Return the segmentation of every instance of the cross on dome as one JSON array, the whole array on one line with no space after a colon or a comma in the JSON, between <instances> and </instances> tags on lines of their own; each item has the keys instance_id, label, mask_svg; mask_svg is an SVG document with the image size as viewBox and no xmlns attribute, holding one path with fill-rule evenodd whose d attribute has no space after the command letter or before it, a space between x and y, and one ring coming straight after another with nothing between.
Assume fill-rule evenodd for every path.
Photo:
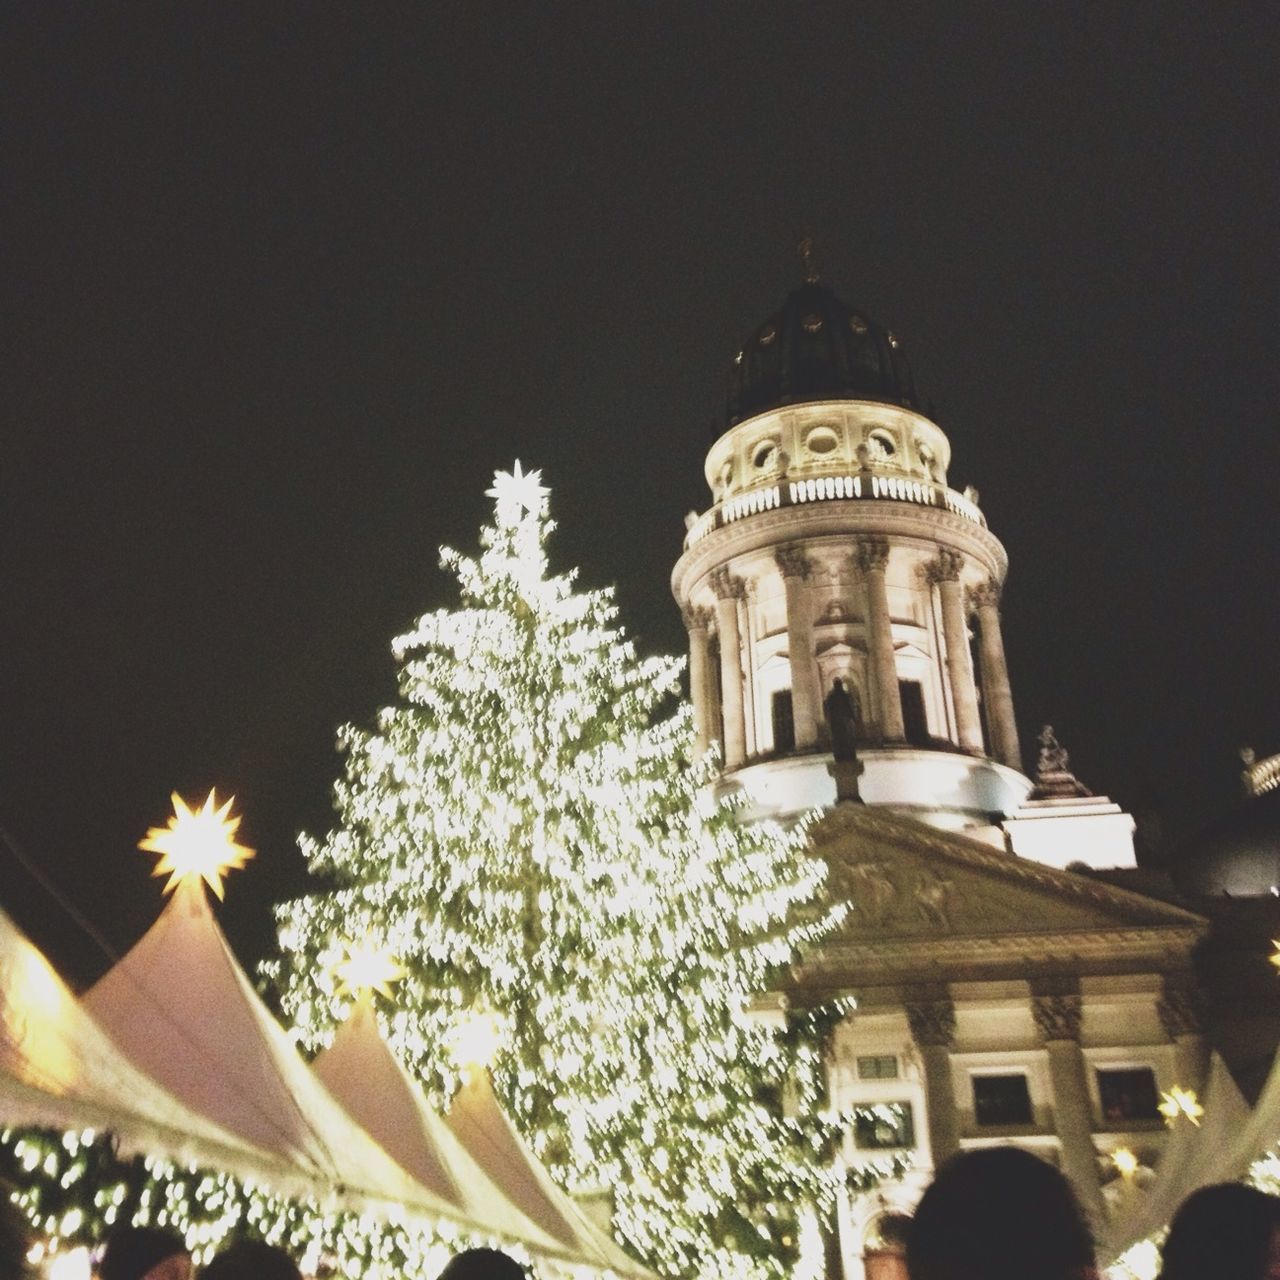
<instances>
[{"instance_id":1,"label":"cross on dome","mask_svg":"<svg viewBox=\"0 0 1280 1280\"><path fill-rule=\"evenodd\" d=\"M550 490L541 484L541 469L525 472L517 458L511 472L495 471L493 486L485 494L494 499L497 519L500 525L507 526L518 524L525 514L539 516L543 513Z\"/></svg>"}]
</instances>

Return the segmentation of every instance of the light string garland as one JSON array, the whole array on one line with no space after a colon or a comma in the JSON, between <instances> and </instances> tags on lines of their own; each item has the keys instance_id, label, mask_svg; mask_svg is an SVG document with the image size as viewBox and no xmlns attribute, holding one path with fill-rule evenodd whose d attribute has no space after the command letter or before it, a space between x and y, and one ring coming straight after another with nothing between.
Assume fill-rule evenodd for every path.
<instances>
[{"instance_id":1,"label":"light string garland","mask_svg":"<svg viewBox=\"0 0 1280 1280\"><path fill-rule=\"evenodd\" d=\"M824 899L826 866L807 851L804 829L740 823L731 807L708 799L714 761L695 761L691 710L680 698L681 661L639 656L618 625L611 591L578 591L572 574L550 574L545 547L553 528L540 473L517 467L494 478L494 520L482 530L477 558L445 548L440 564L457 582L459 605L427 614L394 643L400 695L370 729L344 728L345 772L334 789L338 823L327 835L300 841L318 890L279 909L279 958L263 967L300 1044L312 1049L328 1043L348 1004L331 971L353 935L394 954L406 970L384 1020L390 1042L442 1111L463 1079L447 1048L473 1009L489 1009L505 1026L492 1074L503 1105L562 1187L608 1203L615 1233L644 1262L666 1274L714 1280L778 1280L793 1273L813 1221L827 1221L843 1178L836 1157L850 1118L832 1113L826 1094L826 1045L843 1007L790 1013L781 1028L751 1016L750 1004L844 915Z\"/></svg>"},{"instance_id":2,"label":"light string garland","mask_svg":"<svg viewBox=\"0 0 1280 1280\"><path fill-rule=\"evenodd\" d=\"M97 1246L117 1224L154 1225L178 1231L200 1265L231 1240L247 1235L280 1246L298 1262L307 1275L346 1280L433 1280L455 1251L492 1241L477 1239L448 1221L431 1222L403 1211L372 1212L325 1204L316 1199L287 1197L245 1179L152 1156L121 1156L109 1134L29 1128L0 1131L0 1178L15 1190L12 1197L39 1236L41 1250L48 1255L80 1245ZM550 1269L515 1246L502 1245L543 1280L575 1269Z\"/></svg>"}]
</instances>

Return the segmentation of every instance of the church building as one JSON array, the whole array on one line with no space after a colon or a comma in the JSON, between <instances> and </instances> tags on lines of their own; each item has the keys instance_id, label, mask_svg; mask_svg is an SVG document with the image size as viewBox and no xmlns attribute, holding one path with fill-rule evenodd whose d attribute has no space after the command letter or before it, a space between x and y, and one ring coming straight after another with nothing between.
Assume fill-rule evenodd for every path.
<instances>
[{"instance_id":1,"label":"church building","mask_svg":"<svg viewBox=\"0 0 1280 1280\"><path fill-rule=\"evenodd\" d=\"M820 809L811 843L830 866L830 887L852 905L844 925L798 966L780 1000L793 1008L849 996L857 1003L835 1032L828 1054L830 1101L835 1110L860 1108L840 1158L849 1175L834 1237L832 1274L877 1280L901 1275L894 1224L913 1207L936 1164L959 1149L1014 1142L1060 1165L1099 1224L1129 1160L1153 1167L1165 1137L1160 1098L1176 1086L1198 1091L1208 1067L1191 954L1209 926L1200 915L1118 885L1107 869L1135 867L1132 817L1076 779L1051 729L1041 731L1030 776L1005 657L999 606L1009 560L971 488L951 488L952 442L921 406L901 339L820 282L813 270L733 355L724 425L705 458L710 505L690 516L672 587L688 629L691 691L700 743L721 748L720 794L736 796L748 818L792 821ZM906 1170L866 1192L866 1169Z\"/></svg>"}]
</instances>

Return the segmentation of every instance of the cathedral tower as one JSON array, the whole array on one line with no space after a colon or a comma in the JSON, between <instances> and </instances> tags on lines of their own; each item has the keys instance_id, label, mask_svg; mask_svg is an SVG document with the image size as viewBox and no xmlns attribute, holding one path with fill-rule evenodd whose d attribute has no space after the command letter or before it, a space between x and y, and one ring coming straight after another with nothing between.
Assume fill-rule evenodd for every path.
<instances>
[{"instance_id":1,"label":"cathedral tower","mask_svg":"<svg viewBox=\"0 0 1280 1280\"><path fill-rule=\"evenodd\" d=\"M1027 792L1000 627L999 600L1008 560L971 491L949 488L950 442L920 407L900 339L822 284L811 274L754 332L733 358L724 426L704 465L713 503L701 514L692 514L672 585L689 633L691 689L700 745L720 742L723 758L722 792L744 791L752 813L787 818L835 801L825 701L837 684L847 697L863 772L861 798L948 828L989 826L1017 809Z\"/></svg>"}]
</instances>

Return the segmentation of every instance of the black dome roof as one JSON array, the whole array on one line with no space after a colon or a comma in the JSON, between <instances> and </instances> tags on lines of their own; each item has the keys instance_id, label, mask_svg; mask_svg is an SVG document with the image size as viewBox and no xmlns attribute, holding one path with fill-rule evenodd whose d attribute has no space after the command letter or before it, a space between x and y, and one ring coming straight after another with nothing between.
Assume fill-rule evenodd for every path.
<instances>
[{"instance_id":1,"label":"black dome roof","mask_svg":"<svg viewBox=\"0 0 1280 1280\"><path fill-rule=\"evenodd\" d=\"M1202 831L1177 853L1174 879L1186 893L1212 895L1225 893L1235 897L1271 894L1273 886L1280 885L1280 788L1274 788L1260 795L1249 797Z\"/></svg>"},{"instance_id":2,"label":"black dome roof","mask_svg":"<svg viewBox=\"0 0 1280 1280\"><path fill-rule=\"evenodd\" d=\"M792 291L782 306L758 327L735 357L730 369L726 427L781 405L828 399L860 399L880 401L915 408L917 403L912 373L897 337L859 310L847 304L826 286L811 280Z\"/></svg>"}]
</instances>

